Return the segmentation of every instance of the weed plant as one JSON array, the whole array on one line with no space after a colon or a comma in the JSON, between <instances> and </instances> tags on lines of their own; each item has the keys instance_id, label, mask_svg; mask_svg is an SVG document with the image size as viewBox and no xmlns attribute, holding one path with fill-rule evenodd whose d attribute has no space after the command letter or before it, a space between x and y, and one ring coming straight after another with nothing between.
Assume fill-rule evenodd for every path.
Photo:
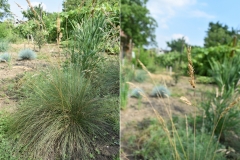
<instances>
[{"instance_id":1,"label":"weed plant","mask_svg":"<svg viewBox=\"0 0 240 160\"><path fill-rule=\"evenodd\" d=\"M89 157L90 153L94 154L94 145L108 141L107 134L114 134L112 129L117 126L113 122L119 117L115 117L119 112L116 113L117 109L116 101L109 99L103 99L98 96L99 94L90 84L90 80L85 79L80 70L81 69L69 69L65 71L57 69L49 70L49 73L44 73L34 77L32 83L28 87L32 90L32 94L24 101L22 103L17 112L13 114L9 124L9 138L14 140L14 147L15 154L24 154L25 158L36 159L90 159Z\"/></svg>"},{"instance_id":2,"label":"weed plant","mask_svg":"<svg viewBox=\"0 0 240 160\"><path fill-rule=\"evenodd\" d=\"M30 49L23 49L25 50L21 50L18 55L18 59L21 60L32 60L37 58L37 56L35 52Z\"/></svg>"}]
</instances>

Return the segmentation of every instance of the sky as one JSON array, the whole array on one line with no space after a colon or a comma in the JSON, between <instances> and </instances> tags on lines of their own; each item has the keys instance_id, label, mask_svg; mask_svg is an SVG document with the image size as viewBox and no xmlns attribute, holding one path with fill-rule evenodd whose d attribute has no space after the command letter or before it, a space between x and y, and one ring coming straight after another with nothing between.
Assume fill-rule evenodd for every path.
<instances>
[{"instance_id":1,"label":"sky","mask_svg":"<svg viewBox=\"0 0 240 160\"><path fill-rule=\"evenodd\" d=\"M204 44L204 37L206 37L206 32L208 29L209 22L218 22L231 28L239 30L240 28L240 13L239 9L240 5L240 0L233 0L229 1L225 0L167 0L149 0L147 3L147 7L150 12L152 17L157 21L158 25L155 32L156 36L156 40L159 48L165 49L169 49L166 44L167 41L184 37L188 44L192 45L203 46Z\"/></svg>"},{"instance_id":2,"label":"sky","mask_svg":"<svg viewBox=\"0 0 240 160\"><path fill-rule=\"evenodd\" d=\"M47 11L48 12L61 12L62 8L62 4L63 0L42 0L38 1L38 0L33 1L35 0L30 0L30 1L32 5L32 6L39 5L37 4L42 3L43 7L43 9ZM22 20L23 20L23 17L21 13L22 9L25 10L28 8L28 4L26 0L8 0L9 5L10 3L10 8L11 12L13 12L16 16L17 14L17 19ZM19 8L17 4L19 4L22 8L21 10L20 6Z\"/></svg>"}]
</instances>

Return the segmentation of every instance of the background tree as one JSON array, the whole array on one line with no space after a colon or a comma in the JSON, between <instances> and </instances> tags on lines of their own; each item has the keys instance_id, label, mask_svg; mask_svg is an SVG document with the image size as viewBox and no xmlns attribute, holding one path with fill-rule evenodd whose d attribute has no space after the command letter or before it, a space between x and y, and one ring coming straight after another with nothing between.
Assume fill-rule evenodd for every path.
<instances>
[{"instance_id":1,"label":"background tree","mask_svg":"<svg viewBox=\"0 0 240 160\"><path fill-rule=\"evenodd\" d=\"M231 31L228 30L228 26L226 25L221 24L218 22L215 23L211 22L209 24L208 32L207 30L207 35L204 39L204 46L207 47L211 47L219 45L225 45L230 43L232 39L232 36L236 35L236 31L233 30L233 27Z\"/></svg>"},{"instance_id":2,"label":"background tree","mask_svg":"<svg viewBox=\"0 0 240 160\"><path fill-rule=\"evenodd\" d=\"M8 4L8 0L0 0L0 19L2 19L7 16L10 12L10 5Z\"/></svg>"},{"instance_id":3,"label":"background tree","mask_svg":"<svg viewBox=\"0 0 240 160\"><path fill-rule=\"evenodd\" d=\"M188 45L186 42L185 38L183 37L181 38L179 38L175 40L172 40L168 42L166 42L168 47L171 48L171 52L174 51L178 52L182 52L183 47L186 45Z\"/></svg>"},{"instance_id":4,"label":"background tree","mask_svg":"<svg viewBox=\"0 0 240 160\"><path fill-rule=\"evenodd\" d=\"M23 16L26 18L28 18L28 20L36 19L39 20L43 18L43 16L45 16L47 14L46 11L43 10L43 7L41 2L38 6L35 6L33 7L37 14L36 16L35 13L32 12L30 8L29 7L26 11L22 11Z\"/></svg>"},{"instance_id":5,"label":"background tree","mask_svg":"<svg viewBox=\"0 0 240 160\"><path fill-rule=\"evenodd\" d=\"M156 45L154 32L156 27L157 27L157 23L154 18L151 17L150 14L149 10L147 9L146 4L149 0L121 0L121 17L120 15L121 21L121 28L124 33L126 36L121 38L122 45L124 50L127 50L129 45L130 39L132 39L132 41L135 45L136 46L149 45L151 44Z\"/></svg>"},{"instance_id":6,"label":"background tree","mask_svg":"<svg viewBox=\"0 0 240 160\"><path fill-rule=\"evenodd\" d=\"M92 6L94 4L98 4L96 3L100 4L106 2L110 3L108 4L113 4L118 3L118 0L64 0L62 5L63 9L64 13L65 12L76 9L80 7L87 6Z\"/></svg>"}]
</instances>

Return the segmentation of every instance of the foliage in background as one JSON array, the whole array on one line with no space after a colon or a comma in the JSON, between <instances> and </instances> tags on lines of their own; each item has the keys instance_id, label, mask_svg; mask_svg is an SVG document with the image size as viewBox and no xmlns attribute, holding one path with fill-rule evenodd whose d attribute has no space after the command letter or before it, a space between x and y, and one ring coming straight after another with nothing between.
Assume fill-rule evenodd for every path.
<instances>
[{"instance_id":1,"label":"foliage in background","mask_svg":"<svg viewBox=\"0 0 240 160\"><path fill-rule=\"evenodd\" d=\"M135 71L134 81L141 83L145 81L147 78L147 73L143 70L139 70Z\"/></svg>"},{"instance_id":2,"label":"foliage in background","mask_svg":"<svg viewBox=\"0 0 240 160\"><path fill-rule=\"evenodd\" d=\"M167 41L166 43L169 48L171 48L171 52L178 52L180 53L184 51L184 47L189 45L187 44L185 38L183 37L181 38L179 38L175 40Z\"/></svg>"},{"instance_id":3,"label":"foliage in background","mask_svg":"<svg viewBox=\"0 0 240 160\"><path fill-rule=\"evenodd\" d=\"M45 36L47 35L47 31L43 30L37 30L33 35L35 44L38 46L39 50L41 50L41 47L46 43L46 39Z\"/></svg>"},{"instance_id":4,"label":"foliage in background","mask_svg":"<svg viewBox=\"0 0 240 160\"><path fill-rule=\"evenodd\" d=\"M84 78L79 69L70 69L66 72L58 69L54 69L47 73L43 73L38 76L34 77L32 83L26 85L32 90L32 94L24 101L18 111L12 115L9 133L11 139L18 142L13 144L15 144L16 153L23 152L26 157L40 159L79 159L77 158L88 159L91 152L93 154L94 147L93 146L103 141L109 141L105 134L111 134L114 125L111 119L117 119L117 117L113 117L113 115L117 116L118 106L115 101L109 98L100 98L97 90L93 90L89 80Z\"/></svg>"},{"instance_id":5,"label":"foliage in background","mask_svg":"<svg viewBox=\"0 0 240 160\"><path fill-rule=\"evenodd\" d=\"M224 25L218 22L214 23L215 22L211 22L210 21L209 26L207 33L207 37L204 38L204 47L213 47L221 45L227 45L231 42L232 36L236 35L238 33L233 29L233 27L231 31L228 30L228 26L226 25Z\"/></svg>"},{"instance_id":6,"label":"foliage in background","mask_svg":"<svg viewBox=\"0 0 240 160\"><path fill-rule=\"evenodd\" d=\"M6 52L9 48L9 42L8 41L4 39L0 39L0 52Z\"/></svg>"},{"instance_id":7,"label":"foliage in background","mask_svg":"<svg viewBox=\"0 0 240 160\"><path fill-rule=\"evenodd\" d=\"M199 76L196 77L196 82L198 83L207 84L211 84L215 83L215 81L213 77Z\"/></svg>"},{"instance_id":8,"label":"foliage in background","mask_svg":"<svg viewBox=\"0 0 240 160\"><path fill-rule=\"evenodd\" d=\"M37 58L37 56L35 52L30 49L23 49L25 50L21 50L18 55L19 60L32 60Z\"/></svg>"},{"instance_id":9,"label":"foliage in background","mask_svg":"<svg viewBox=\"0 0 240 160\"><path fill-rule=\"evenodd\" d=\"M154 32L156 27L157 27L157 23L155 19L151 16L149 11L146 6L148 0L143 1L141 0L130 0L132 1L126 0L121 0L121 29L123 30L127 37L123 38L122 36L121 40L123 47L124 50L130 49L128 47L131 38L132 42L136 45L134 46L140 46L153 44L156 45Z\"/></svg>"},{"instance_id":10,"label":"foliage in background","mask_svg":"<svg viewBox=\"0 0 240 160\"><path fill-rule=\"evenodd\" d=\"M1 0L0 3L0 19L2 19L7 16L9 15L10 11L10 5L8 4L8 0Z\"/></svg>"}]
</instances>

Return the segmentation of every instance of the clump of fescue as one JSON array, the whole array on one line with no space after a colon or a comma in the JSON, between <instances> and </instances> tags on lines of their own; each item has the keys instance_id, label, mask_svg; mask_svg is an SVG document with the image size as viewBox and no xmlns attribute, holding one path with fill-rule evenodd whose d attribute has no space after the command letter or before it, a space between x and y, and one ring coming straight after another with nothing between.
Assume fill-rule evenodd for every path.
<instances>
[{"instance_id":1,"label":"clump of fescue","mask_svg":"<svg viewBox=\"0 0 240 160\"><path fill-rule=\"evenodd\" d=\"M136 73L134 79L134 81L141 83L145 81L147 79L147 75L145 71L141 70L137 72Z\"/></svg>"},{"instance_id":2,"label":"clump of fescue","mask_svg":"<svg viewBox=\"0 0 240 160\"><path fill-rule=\"evenodd\" d=\"M143 93L144 95L144 91L140 88L134 88L131 92L130 97L137 98L141 98L142 96Z\"/></svg>"},{"instance_id":3,"label":"clump of fescue","mask_svg":"<svg viewBox=\"0 0 240 160\"><path fill-rule=\"evenodd\" d=\"M170 91L164 86L157 86L155 87L154 87L150 95L151 97L155 97L166 98L170 96Z\"/></svg>"},{"instance_id":4,"label":"clump of fescue","mask_svg":"<svg viewBox=\"0 0 240 160\"><path fill-rule=\"evenodd\" d=\"M10 54L8 53L3 53L5 54L1 54L0 57L0 62L9 62L11 58Z\"/></svg>"},{"instance_id":5,"label":"clump of fescue","mask_svg":"<svg viewBox=\"0 0 240 160\"><path fill-rule=\"evenodd\" d=\"M1 39L0 40L0 52L4 52L8 50L9 46L9 42L5 40Z\"/></svg>"},{"instance_id":6,"label":"clump of fescue","mask_svg":"<svg viewBox=\"0 0 240 160\"><path fill-rule=\"evenodd\" d=\"M37 58L37 56L35 52L30 49L23 49L25 50L21 50L18 55L18 60L32 60Z\"/></svg>"},{"instance_id":7,"label":"clump of fescue","mask_svg":"<svg viewBox=\"0 0 240 160\"><path fill-rule=\"evenodd\" d=\"M16 139L13 137L18 137L15 143L15 154L24 153L26 159L47 159L51 160L60 159L90 159L89 156L94 153L94 146L107 141L110 133L112 136L113 121L110 119L116 119L112 116L117 114L116 113L118 106L115 101L98 97L99 93L93 87L92 89L90 81L83 76L80 69L71 69L73 68L63 71L55 68L48 73L43 73L38 76L32 77L32 83L28 82L29 86L32 90L32 94L23 102L21 107L12 115L12 119L10 122L9 131L10 139Z\"/></svg>"}]
</instances>

